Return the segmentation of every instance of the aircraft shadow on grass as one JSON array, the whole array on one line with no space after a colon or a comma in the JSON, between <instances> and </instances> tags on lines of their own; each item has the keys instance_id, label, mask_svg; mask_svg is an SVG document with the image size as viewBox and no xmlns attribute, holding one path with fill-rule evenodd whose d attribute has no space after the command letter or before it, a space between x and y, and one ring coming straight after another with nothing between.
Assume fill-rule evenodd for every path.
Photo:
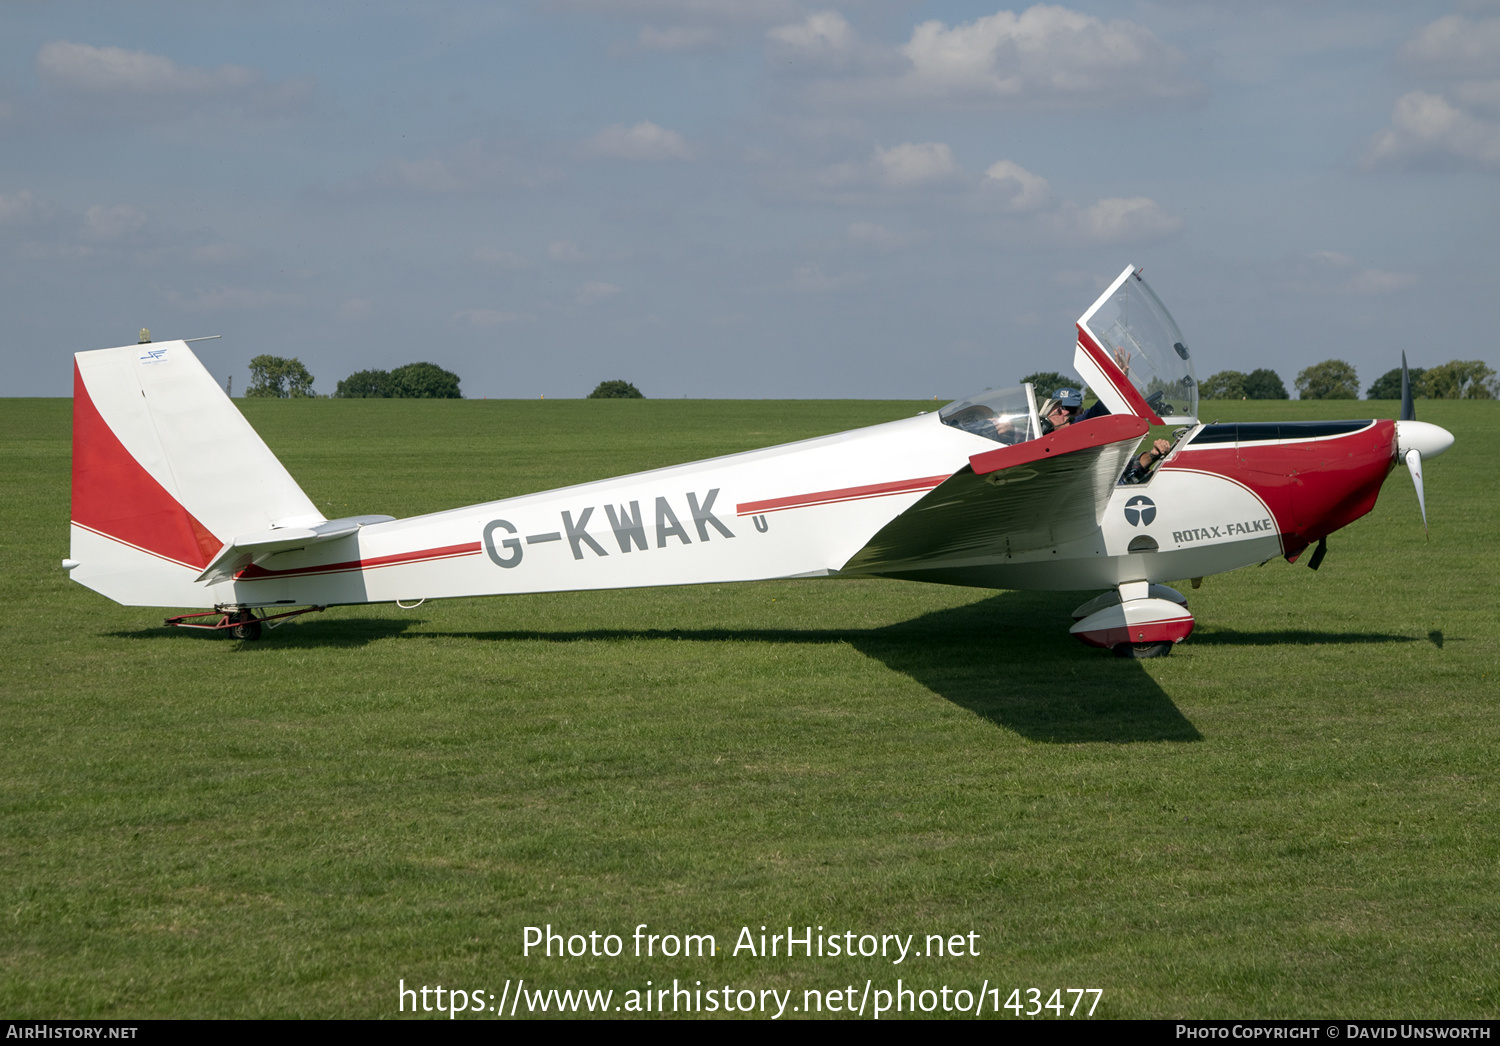
<instances>
[{"instance_id":1,"label":"aircraft shadow on grass","mask_svg":"<svg viewBox=\"0 0 1500 1046\"><path fill-rule=\"evenodd\" d=\"M1190 642L1196 645L1251 646L1343 645L1420 642L1422 637L1372 632L1364 633L1342 633L1289 629L1254 632L1243 632L1230 629L1213 629L1194 634ZM1443 642L1442 632L1430 632L1426 639L1441 649Z\"/></svg>"},{"instance_id":2,"label":"aircraft shadow on grass","mask_svg":"<svg viewBox=\"0 0 1500 1046\"><path fill-rule=\"evenodd\" d=\"M127 639L172 639L186 641L221 640L234 643L245 651L287 649L359 648L384 639L398 636L422 622L414 619L397 620L369 617L343 617L312 615L318 619L315 626L310 619L295 619L291 627L267 631L261 642L243 642L231 639L226 633L211 635L200 630L171 627L158 627L135 630L120 630L103 634L116 638Z\"/></svg>"},{"instance_id":3,"label":"aircraft shadow on grass","mask_svg":"<svg viewBox=\"0 0 1500 1046\"><path fill-rule=\"evenodd\" d=\"M970 605L931 613L898 624L872 629L600 629L568 631L413 632L402 637L413 639L441 636L490 641L576 642L582 640L670 639L689 642L843 643L909 677L942 698L1032 740L1051 743L1174 741L1201 741L1201 735L1139 663L1085 650L1057 626L1076 602L1076 594L1006 592Z\"/></svg>"},{"instance_id":4,"label":"aircraft shadow on grass","mask_svg":"<svg viewBox=\"0 0 1500 1046\"><path fill-rule=\"evenodd\" d=\"M1031 740L1048 743L1198 741L1203 737L1141 664L1083 648L1059 627L1078 598L1076 593L1003 592L972 604L930 613L897 624L868 629L636 629L413 631L421 619L350 618L328 617L270 634L267 641L240 644L246 651L294 648L358 648L386 638L422 639L444 637L493 642L567 642L671 639L679 641L808 644L844 643L917 682L936 695ZM1341 633L1294 630L1251 632L1205 628L1188 640L1194 646L1265 646L1420 642L1424 637L1379 633ZM127 639L199 639L203 636L171 627L108 633ZM1435 631L1424 638L1441 649L1445 637Z\"/></svg>"}]
</instances>

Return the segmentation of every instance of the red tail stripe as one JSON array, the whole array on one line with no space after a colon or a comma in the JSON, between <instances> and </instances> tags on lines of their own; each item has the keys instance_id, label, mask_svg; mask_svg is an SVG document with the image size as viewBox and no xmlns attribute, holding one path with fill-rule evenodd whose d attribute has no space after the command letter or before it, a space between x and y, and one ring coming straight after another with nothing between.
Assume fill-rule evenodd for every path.
<instances>
[{"instance_id":1,"label":"red tail stripe","mask_svg":"<svg viewBox=\"0 0 1500 1046\"><path fill-rule=\"evenodd\" d=\"M846 488L738 504L737 515L742 516L758 514L808 506L891 495L934 488L949 478L949 473L943 475Z\"/></svg>"},{"instance_id":2,"label":"red tail stripe","mask_svg":"<svg viewBox=\"0 0 1500 1046\"><path fill-rule=\"evenodd\" d=\"M75 361L71 520L81 526L170 560L202 570L224 544L186 510L125 448L93 403Z\"/></svg>"}]
</instances>

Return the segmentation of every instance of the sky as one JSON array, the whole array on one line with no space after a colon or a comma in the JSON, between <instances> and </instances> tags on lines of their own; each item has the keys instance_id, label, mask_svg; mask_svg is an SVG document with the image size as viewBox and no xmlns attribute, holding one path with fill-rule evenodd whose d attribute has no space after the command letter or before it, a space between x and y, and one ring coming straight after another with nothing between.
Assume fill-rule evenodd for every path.
<instances>
[{"instance_id":1,"label":"sky","mask_svg":"<svg viewBox=\"0 0 1500 1046\"><path fill-rule=\"evenodd\" d=\"M991 2L736 0L540 0L470 3L71 3L0 0L0 258L5 326L0 396L68 396L73 352L134 342L142 326L157 340L223 335L195 346L210 371L242 393L254 355L296 356L326 394L351 372L427 360L458 373L468 398L583 397L601 380L627 379L650 398L955 398L1042 370L1071 371L1075 320L1126 265L1140 266L1187 336L1200 373L1273 367L1290 388L1299 369L1332 357L1354 364L1364 387L1407 355L1413 367L1476 357L1500 368L1494 333L1500 278L1500 3L1159 0L1004 7Z\"/></svg>"}]
</instances>

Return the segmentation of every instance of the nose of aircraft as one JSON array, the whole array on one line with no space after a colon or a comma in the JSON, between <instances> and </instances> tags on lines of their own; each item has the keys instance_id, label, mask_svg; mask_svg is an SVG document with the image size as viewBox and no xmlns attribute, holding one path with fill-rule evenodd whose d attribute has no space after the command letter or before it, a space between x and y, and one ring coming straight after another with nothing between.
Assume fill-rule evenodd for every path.
<instances>
[{"instance_id":1,"label":"nose of aircraft","mask_svg":"<svg viewBox=\"0 0 1500 1046\"><path fill-rule=\"evenodd\" d=\"M1445 429L1434 424L1411 420L1401 420L1396 422L1398 456L1405 460L1410 452L1414 450L1420 454L1422 461L1430 460L1442 454L1454 444L1454 437Z\"/></svg>"}]
</instances>

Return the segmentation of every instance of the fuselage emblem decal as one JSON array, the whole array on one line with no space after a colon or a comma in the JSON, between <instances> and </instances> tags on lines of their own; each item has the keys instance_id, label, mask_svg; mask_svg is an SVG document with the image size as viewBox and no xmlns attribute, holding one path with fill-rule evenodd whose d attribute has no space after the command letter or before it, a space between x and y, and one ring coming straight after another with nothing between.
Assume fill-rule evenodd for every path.
<instances>
[{"instance_id":1,"label":"fuselage emblem decal","mask_svg":"<svg viewBox=\"0 0 1500 1046\"><path fill-rule=\"evenodd\" d=\"M1153 501L1143 495L1138 495L1128 500L1124 508L1125 519L1131 526L1148 525L1154 521L1157 511Z\"/></svg>"}]
</instances>

